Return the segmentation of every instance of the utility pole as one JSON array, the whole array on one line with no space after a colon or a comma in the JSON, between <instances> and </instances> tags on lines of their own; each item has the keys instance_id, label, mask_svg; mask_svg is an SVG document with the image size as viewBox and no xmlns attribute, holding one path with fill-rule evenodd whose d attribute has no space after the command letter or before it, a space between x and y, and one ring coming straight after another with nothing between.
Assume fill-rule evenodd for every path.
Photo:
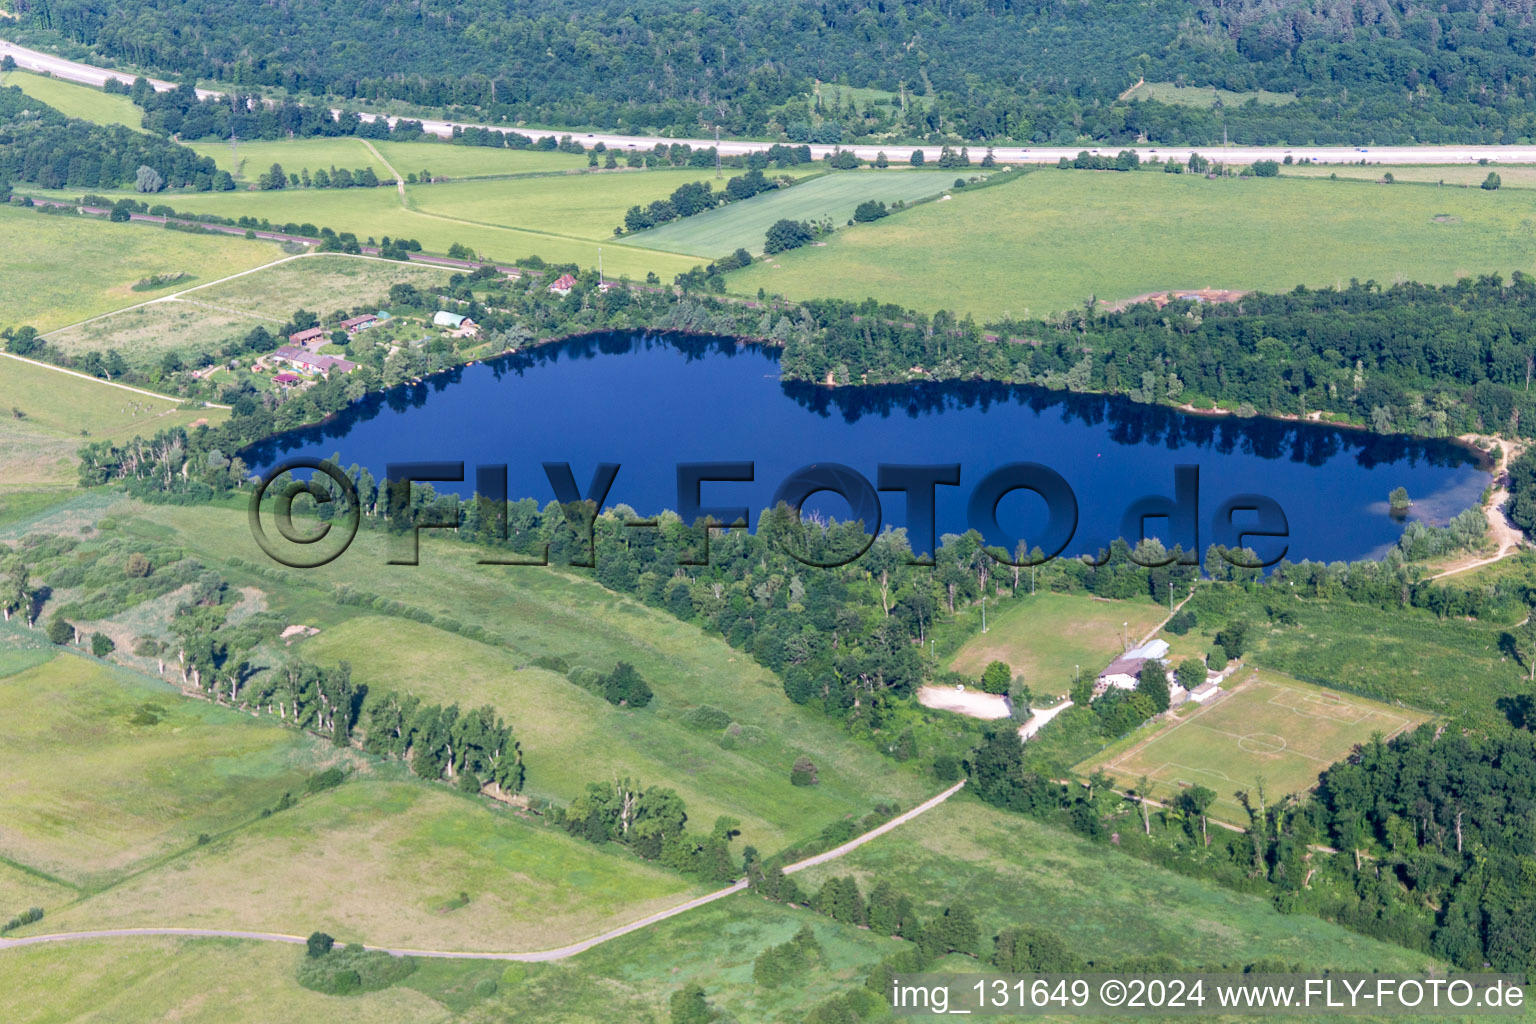
<instances>
[{"instance_id":1,"label":"utility pole","mask_svg":"<svg viewBox=\"0 0 1536 1024\"><path fill-rule=\"evenodd\" d=\"M1173 584L1170 580L1169 585L1169 613L1172 614L1173 610Z\"/></svg>"},{"instance_id":2,"label":"utility pole","mask_svg":"<svg viewBox=\"0 0 1536 1024\"><path fill-rule=\"evenodd\" d=\"M1129 649L1128 636L1128 622L1123 622L1123 650Z\"/></svg>"}]
</instances>

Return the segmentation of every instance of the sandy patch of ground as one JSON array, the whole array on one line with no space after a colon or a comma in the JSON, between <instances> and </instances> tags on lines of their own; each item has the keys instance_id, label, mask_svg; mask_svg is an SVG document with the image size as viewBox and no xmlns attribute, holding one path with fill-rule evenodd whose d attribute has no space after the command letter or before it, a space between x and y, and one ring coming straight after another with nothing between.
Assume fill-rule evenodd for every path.
<instances>
[{"instance_id":1,"label":"sandy patch of ground","mask_svg":"<svg viewBox=\"0 0 1536 1024\"><path fill-rule=\"evenodd\" d=\"M918 700L923 706L962 714L981 719L991 720L1009 717L1009 709L1006 697L968 688L960 691L953 687L923 686L918 691Z\"/></svg>"}]
</instances>

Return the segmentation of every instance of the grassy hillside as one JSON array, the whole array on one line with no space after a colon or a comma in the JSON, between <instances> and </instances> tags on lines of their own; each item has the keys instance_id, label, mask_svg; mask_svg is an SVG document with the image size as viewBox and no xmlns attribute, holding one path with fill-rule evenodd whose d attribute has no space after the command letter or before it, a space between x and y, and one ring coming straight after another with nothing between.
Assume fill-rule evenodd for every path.
<instances>
[{"instance_id":1,"label":"grassy hillside","mask_svg":"<svg viewBox=\"0 0 1536 1024\"><path fill-rule=\"evenodd\" d=\"M1219 179L1145 171L1130 173L1043 170L1013 183L918 207L887 219L838 232L825 246L795 250L731 275L728 286L740 293L762 289L792 298L835 297L857 300L870 296L930 311L943 308L985 316L1039 314L1081 306L1091 295L1108 302L1162 290L1206 287L1287 291L1298 284L1324 286L1360 280L1446 282L1461 275L1533 269L1536 222L1520 192L1373 188L1355 183L1288 179Z\"/></svg>"},{"instance_id":2,"label":"grassy hillside","mask_svg":"<svg viewBox=\"0 0 1536 1024\"><path fill-rule=\"evenodd\" d=\"M677 790L702 828L724 813L742 819L743 840L766 852L811 835L845 814L862 815L882 799L911 806L938 787L843 733L833 722L788 702L777 679L715 637L556 568L510 570L476 564L473 548L424 536L420 566L387 566L381 536L365 531L346 555L322 569L292 574L290 583L224 565L231 555L268 565L253 543L243 509L124 506L117 517L124 531L177 543L235 580L262 588L267 607L293 621L319 627L320 634L295 646L294 652L323 661L351 660L356 678L381 691L399 687L466 706L492 702L514 726L525 745L532 791L570 800L588 783L627 773ZM606 672L620 659L633 663L657 693L653 705L639 710L614 708L554 673L532 667L540 656ZM376 594L488 630L503 640L495 647L408 620L380 617L332 598L336 586ZM704 703L723 709L742 731L740 739L689 725L686 713ZM821 768L819 786L795 787L789 782L789 766L803 752Z\"/></svg>"},{"instance_id":3,"label":"grassy hillside","mask_svg":"<svg viewBox=\"0 0 1536 1024\"><path fill-rule=\"evenodd\" d=\"M181 410L178 403L118 388L5 356L0 358L0 460L0 487L33 484L74 484L75 452L86 439L125 439L178 425L186 426L203 419L214 422L228 414L218 409Z\"/></svg>"},{"instance_id":4,"label":"grassy hillside","mask_svg":"<svg viewBox=\"0 0 1536 1024\"><path fill-rule=\"evenodd\" d=\"M585 170L588 165L586 156L556 151L496 149L485 147L447 144L438 142L408 142L383 141L373 143L381 154L403 175L429 170L433 177L466 178L518 174ZM536 134L530 129L524 129L529 134Z\"/></svg>"},{"instance_id":5,"label":"grassy hillside","mask_svg":"<svg viewBox=\"0 0 1536 1024\"><path fill-rule=\"evenodd\" d=\"M148 861L194 844L200 833L215 834L253 819L286 791L298 791L307 777L341 756L293 732L203 703L182 700L168 688L76 655L60 655L0 677L0 718L7 722L8 753L1 773L4 829L0 836L0 857L87 887L97 887Z\"/></svg>"},{"instance_id":6,"label":"grassy hillside","mask_svg":"<svg viewBox=\"0 0 1536 1024\"><path fill-rule=\"evenodd\" d=\"M166 230L146 224L110 224L99 220L43 215L25 209L0 207L0 249L7 253L5 273L0 276L0 328L29 324L44 332L154 296L132 291L135 282L155 274L186 273L183 287L204 283L278 259L283 255L275 244L225 235L202 235Z\"/></svg>"},{"instance_id":7,"label":"grassy hillside","mask_svg":"<svg viewBox=\"0 0 1536 1024\"><path fill-rule=\"evenodd\" d=\"M219 168L228 171L240 182L253 183L275 163L280 164L286 173L296 174L324 169L329 173L332 168L344 168L351 171L370 166L382 180L390 176L383 162L373 155L362 139L348 137L239 142L233 147L226 141L188 143L189 147L200 155L212 158Z\"/></svg>"},{"instance_id":8,"label":"grassy hillside","mask_svg":"<svg viewBox=\"0 0 1536 1024\"><path fill-rule=\"evenodd\" d=\"M740 247L754 253L762 252L766 230L779 219L818 221L829 217L836 226L844 225L861 202L872 199L889 205L899 201L907 203L937 195L951 186L956 176L950 171L872 171L826 174L784 190L778 190L666 224L629 237L633 244L708 257L725 255Z\"/></svg>"},{"instance_id":9,"label":"grassy hillside","mask_svg":"<svg viewBox=\"0 0 1536 1024\"><path fill-rule=\"evenodd\" d=\"M325 315L335 310L376 303L386 306L389 288L396 283L411 283L429 295L446 285L453 271L439 267L333 254L314 254L291 260L236 279L193 291L184 297L190 301L215 305L259 316L285 319L300 307Z\"/></svg>"},{"instance_id":10,"label":"grassy hillside","mask_svg":"<svg viewBox=\"0 0 1536 1024\"><path fill-rule=\"evenodd\" d=\"M106 125L116 124L137 130L141 129L143 112L126 95L108 94L95 88L25 71L0 72L0 85L19 88L28 95L68 116Z\"/></svg>"},{"instance_id":11,"label":"grassy hillside","mask_svg":"<svg viewBox=\"0 0 1536 1024\"><path fill-rule=\"evenodd\" d=\"M401 781L363 779L319 795L185 854L172 865L147 872L49 916L28 932L166 925L265 931L305 935L318 927L343 940L442 950L545 949L586 938L686 899L689 891L704 891L665 869L517 819L510 813L386 769L383 776L401 776Z\"/></svg>"},{"instance_id":12,"label":"grassy hillside","mask_svg":"<svg viewBox=\"0 0 1536 1024\"><path fill-rule=\"evenodd\" d=\"M1169 953L1189 965L1245 963L1262 957L1346 970L1419 970L1427 966L1428 956L1372 940L1309 916L1281 914L1264 898L1239 894L1145 863L1104 844L1097 844L1017 815L1004 813L966 798L950 800L924 818L920 827L876 839L838 862L811 869L796 878L804 889L835 875L853 874L866 894L877 880L885 879L929 912L958 901L970 905L986 936L1012 924L1047 929L1087 957Z\"/></svg>"}]
</instances>

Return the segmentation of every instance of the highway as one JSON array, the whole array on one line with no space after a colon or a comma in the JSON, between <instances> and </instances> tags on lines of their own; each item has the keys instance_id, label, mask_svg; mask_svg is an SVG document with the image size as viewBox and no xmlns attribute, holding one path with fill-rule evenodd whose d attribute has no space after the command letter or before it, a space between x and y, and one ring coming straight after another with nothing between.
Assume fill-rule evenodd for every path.
<instances>
[{"instance_id":1,"label":"highway","mask_svg":"<svg viewBox=\"0 0 1536 1024\"><path fill-rule=\"evenodd\" d=\"M1133 148L1145 159L1156 158L1186 161L1193 152L1215 161L1244 165L1263 159L1283 160L1286 156L1333 164L1366 162L1390 165L1475 163L1483 159L1505 163L1536 163L1536 145L1484 145L1334 146L1314 147L1292 146L1121 146L1105 144L1061 147L1041 146L996 146L993 151L998 163L1055 163L1063 156L1072 157L1086 148L1092 153L1113 154L1124 148ZM570 134L589 148L599 141L610 149L649 148L658 143L683 143L697 148L716 145L712 138L662 138L554 128L523 128L423 119L425 131L447 138L455 127L487 127L533 134ZM10 55L21 69L51 73L54 77L100 87L110 78L131 84L135 75L91 66L19 46L0 38L0 57ZM845 146L862 159L873 159L883 150L892 160L905 160L914 149L921 149L927 161L937 160L941 146L849 145ZM731 140L720 141L722 155L739 155L767 149L772 143ZM983 141L968 144L973 162L980 160L987 147ZM811 144L812 155L819 159L839 147ZM174 83L149 78L150 84L160 92L175 88ZM200 98L218 97L221 93L198 88ZM372 121L384 115L361 113L362 119Z\"/></svg>"}]
</instances>

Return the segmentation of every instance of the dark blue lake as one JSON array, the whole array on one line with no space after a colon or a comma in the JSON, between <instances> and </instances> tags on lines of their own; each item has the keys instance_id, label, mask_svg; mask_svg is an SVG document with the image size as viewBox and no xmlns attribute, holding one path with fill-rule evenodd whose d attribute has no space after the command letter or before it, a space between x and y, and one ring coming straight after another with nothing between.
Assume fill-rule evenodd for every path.
<instances>
[{"instance_id":1,"label":"dark blue lake","mask_svg":"<svg viewBox=\"0 0 1536 1024\"><path fill-rule=\"evenodd\" d=\"M971 488L993 469L1008 462L1040 462L1062 475L1076 493L1081 520L1067 554L1089 550L1120 532L1121 515L1133 499L1150 494L1172 495L1175 465L1199 466L1200 546L1210 543L1210 517L1221 501L1254 491L1277 500L1290 522L1289 559L1343 560L1380 556L1404 528L1387 513L1387 494L1402 485L1414 500L1413 516L1438 525L1474 503L1489 480L1472 451L1453 442L1376 435L1313 424L1190 415L1113 398L990 384L945 384L829 389L780 382L775 352L733 341L626 336L589 336L458 370L363 400L322 426L287 434L246 452L247 462L263 470L298 453L360 464L382 479L387 462L463 461L467 482L434 487L470 494L477 464L506 464L510 498L555 499L541 463L568 462L583 492L598 462L621 464L606 504L626 504L645 514L678 507L676 465L681 462L748 461L755 463L755 482L705 483L703 504L763 509L786 476L808 463L844 463L874 482L879 463L961 463L960 486L937 488L938 532L962 532ZM1014 536L1039 536L1047 517L1042 499L1021 490L1002 500L998 522ZM899 492L881 494L885 525L906 526L905 499ZM807 503L806 510L846 519L848 503L825 492Z\"/></svg>"}]
</instances>

